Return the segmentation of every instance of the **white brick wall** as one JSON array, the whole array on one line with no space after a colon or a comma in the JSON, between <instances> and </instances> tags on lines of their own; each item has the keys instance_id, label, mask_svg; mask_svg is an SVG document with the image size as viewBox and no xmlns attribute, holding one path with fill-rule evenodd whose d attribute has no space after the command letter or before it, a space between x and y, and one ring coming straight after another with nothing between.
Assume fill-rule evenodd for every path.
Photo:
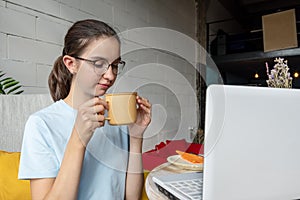
<instances>
[{"instance_id":1,"label":"white brick wall","mask_svg":"<svg viewBox=\"0 0 300 200\"><path fill-rule=\"evenodd\" d=\"M174 29L195 39L195 11L193 0L72 0L0 0L0 70L4 70L9 76L13 76L24 85L25 93L48 93L47 79L53 64L57 57L61 54L64 35L72 23L78 20L89 18L99 19L104 21L123 32L133 28L150 27L160 27ZM127 63L127 70L133 70L130 74L118 79L123 79L122 86L118 86L118 90L128 90L134 86L140 94L150 99L153 104L153 122L145 134L146 139L144 144L144 151L153 148L155 144L162 140L175 138L179 139L184 138L189 139L187 127L197 125L189 119L181 117L183 108L193 116L197 113L194 106L195 102L188 91L189 87L195 88L195 72L193 67L185 60L176 55L184 48L189 47L189 42L178 37L174 38L159 33L147 32L148 36L138 31L122 34L122 48L128 51L126 55L122 55ZM148 49L140 50L143 46L154 47L163 45L168 51ZM167 71L174 68L181 78ZM186 54L187 59L194 59L194 55ZM141 71L134 71L139 67L143 67ZM185 101L184 105L179 105L179 101ZM180 122L185 125L179 127ZM134 49L138 51L130 52Z\"/></svg>"},{"instance_id":2,"label":"white brick wall","mask_svg":"<svg viewBox=\"0 0 300 200\"><path fill-rule=\"evenodd\" d=\"M9 1L19 6L25 7L29 9L35 10L40 12L54 16L59 16L60 12L60 3L56 1L50 0L11 0Z\"/></svg>"},{"instance_id":3,"label":"white brick wall","mask_svg":"<svg viewBox=\"0 0 300 200\"><path fill-rule=\"evenodd\" d=\"M48 19L42 18L37 18L36 21L36 39L39 40L47 42L52 43L59 45L62 45L64 42L64 36L67 31L68 27L68 26L54 22Z\"/></svg>"},{"instance_id":4,"label":"white brick wall","mask_svg":"<svg viewBox=\"0 0 300 200\"><path fill-rule=\"evenodd\" d=\"M74 8L67 5L61 5L61 9L60 18L70 21L72 21L72 22L88 18L97 18L86 12L79 10L79 8Z\"/></svg>"},{"instance_id":5,"label":"white brick wall","mask_svg":"<svg viewBox=\"0 0 300 200\"><path fill-rule=\"evenodd\" d=\"M3 70L8 76L12 76L13 77L21 83L26 86L36 86L36 75L37 77L36 71L36 67L34 63L32 62L15 61L6 59L5 60L1 60L0 65Z\"/></svg>"},{"instance_id":6,"label":"white brick wall","mask_svg":"<svg viewBox=\"0 0 300 200\"><path fill-rule=\"evenodd\" d=\"M35 37L35 17L27 14L20 13L20 12L5 8L1 7L0 8L0 22L1 32L9 34L17 35L19 36L33 38Z\"/></svg>"},{"instance_id":7,"label":"white brick wall","mask_svg":"<svg viewBox=\"0 0 300 200\"><path fill-rule=\"evenodd\" d=\"M79 9L82 1L80 0L58 0L58 2L62 2L61 3L69 6L72 7Z\"/></svg>"},{"instance_id":8,"label":"white brick wall","mask_svg":"<svg viewBox=\"0 0 300 200\"><path fill-rule=\"evenodd\" d=\"M37 64L37 75L36 79L37 79L36 85L41 88L47 88L48 86L48 78L44 78L49 76L48 75L50 74L52 67L52 66L40 64Z\"/></svg>"},{"instance_id":9,"label":"white brick wall","mask_svg":"<svg viewBox=\"0 0 300 200\"><path fill-rule=\"evenodd\" d=\"M110 24L113 22L113 6L109 5L106 3L101 1L89 0L84 0L86 1L82 1L81 4L80 9L106 22Z\"/></svg>"},{"instance_id":10,"label":"white brick wall","mask_svg":"<svg viewBox=\"0 0 300 200\"><path fill-rule=\"evenodd\" d=\"M52 65L55 60L53 59L57 57L61 54L62 50L61 46L56 45L39 41L13 36L9 36L8 39L8 58L13 60L32 61L38 63L42 63Z\"/></svg>"},{"instance_id":11,"label":"white brick wall","mask_svg":"<svg viewBox=\"0 0 300 200\"><path fill-rule=\"evenodd\" d=\"M5 34L0 33L0 58L2 59L6 59L7 57L7 42L6 38L8 36Z\"/></svg>"},{"instance_id":12,"label":"white brick wall","mask_svg":"<svg viewBox=\"0 0 300 200\"><path fill-rule=\"evenodd\" d=\"M0 1L0 7L5 7L5 1Z\"/></svg>"}]
</instances>

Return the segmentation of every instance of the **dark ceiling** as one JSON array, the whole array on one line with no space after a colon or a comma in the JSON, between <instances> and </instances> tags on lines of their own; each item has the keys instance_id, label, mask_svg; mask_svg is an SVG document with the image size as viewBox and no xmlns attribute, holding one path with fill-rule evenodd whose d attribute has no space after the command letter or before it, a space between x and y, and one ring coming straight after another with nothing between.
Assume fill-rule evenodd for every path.
<instances>
[{"instance_id":1,"label":"dark ceiling","mask_svg":"<svg viewBox=\"0 0 300 200\"><path fill-rule=\"evenodd\" d=\"M229 73L244 80L246 85L258 82L265 82L266 76L265 67L265 62L269 62L269 66L273 66L273 59L276 57L283 57L288 60L292 72L296 71L300 72L300 48L296 48L289 51L289 55L282 51L271 52L269 53L264 53L262 49L258 51L246 54L243 52L234 52L233 54L221 56L213 56L213 58L220 70L224 74ZM262 22L261 17L266 14L269 14L294 8L296 11L296 17L297 25L300 26L300 0L218 0L230 13L243 29L245 33L249 33L254 30L258 30L258 31L262 38ZM260 80L254 79L254 75L256 72L260 73ZM300 41L299 33L300 31L299 26L298 28L298 44ZM224 76L225 81L229 77Z\"/></svg>"}]
</instances>

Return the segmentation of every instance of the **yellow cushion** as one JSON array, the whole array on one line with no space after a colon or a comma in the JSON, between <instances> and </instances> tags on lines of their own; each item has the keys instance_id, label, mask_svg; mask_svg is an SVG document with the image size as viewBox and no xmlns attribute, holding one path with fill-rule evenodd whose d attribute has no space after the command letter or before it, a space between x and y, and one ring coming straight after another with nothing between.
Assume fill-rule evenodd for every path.
<instances>
[{"instance_id":1,"label":"yellow cushion","mask_svg":"<svg viewBox=\"0 0 300 200\"><path fill-rule=\"evenodd\" d=\"M145 189L145 182L147 177L150 172L151 171L145 170L144 171L144 184L142 196L142 200L148 200L148 199Z\"/></svg>"},{"instance_id":2,"label":"yellow cushion","mask_svg":"<svg viewBox=\"0 0 300 200\"><path fill-rule=\"evenodd\" d=\"M18 170L19 166L20 152L12 152L12 153L4 151L0 151L0 199L7 200L18 200L20 199L25 200L29 200L31 199L30 190L30 181L28 180L18 180Z\"/></svg>"}]
</instances>

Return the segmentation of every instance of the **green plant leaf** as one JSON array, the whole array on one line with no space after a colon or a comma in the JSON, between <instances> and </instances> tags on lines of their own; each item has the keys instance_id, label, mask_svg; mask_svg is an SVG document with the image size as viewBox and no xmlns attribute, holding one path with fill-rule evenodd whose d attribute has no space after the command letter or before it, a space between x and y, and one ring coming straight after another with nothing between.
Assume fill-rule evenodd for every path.
<instances>
[{"instance_id":1,"label":"green plant leaf","mask_svg":"<svg viewBox=\"0 0 300 200\"><path fill-rule=\"evenodd\" d=\"M15 80L10 77L5 79L4 80L2 83L3 86Z\"/></svg>"},{"instance_id":2,"label":"green plant leaf","mask_svg":"<svg viewBox=\"0 0 300 200\"><path fill-rule=\"evenodd\" d=\"M4 90L16 85L20 82L13 80L9 82L7 82L6 85L5 83L3 88Z\"/></svg>"},{"instance_id":3,"label":"green plant leaf","mask_svg":"<svg viewBox=\"0 0 300 200\"><path fill-rule=\"evenodd\" d=\"M5 73L1 73L0 76L0 78L5 75Z\"/></svg>"},{"instance_id":4,"label":"green plant leaf","mask_svg":"<svg viewBox=\"0 0 300 200\"><path fill-rule=\"evenodd\" d=\"M17 81L11 77L7 77L0 80L0 95L15 94L20 94L25 91L20 89L22 86L23 85L19 85L19 81ZM4 77L5 73L4 72L0 70L0 78Z\"/></svg>"},{"instance_id":5,"label":"green plant leaf","mask_svg":"<svg viewBox=\"0 0 300 200\"><path fill-rule=\"evenodd\" d=\"M1 86L0 88L0 94L5 94L5 92L2 88Z\"/></svg>"},{"instance_id":6,"label":"green plant leaf","mask_svg":"<svg viewBox=\"0 0 300 200\"><path fill-rule=\"evenodd\" d=\"M22 87L22 85L17 85L19 86L16 86L11 89L6 93L9 94L13 92Z\"/></svg>"},{"instance_id":7,"label":"green plant leaf","mask_svg":"<svg viewBox=\"0 0 300 200\"><path fill-rule=\"evenodd\" d=\"M6 77L8 78L5 78L1 80L0 79L0 83L4 84L5 83L1 83L9 80L14 80L10 77Z\"/></svg>"},{"instance_id":8,"label":"green plant leaf","mask_svg":"<svg viewBox=\"0 0 300 200\"><path fill-rule=\"evenodd\" d=\"M19 91L15 93L12 93L16 95L23 93L24 91L25 90L20 90L22 91Z\"/></svg>"}]
</instances>

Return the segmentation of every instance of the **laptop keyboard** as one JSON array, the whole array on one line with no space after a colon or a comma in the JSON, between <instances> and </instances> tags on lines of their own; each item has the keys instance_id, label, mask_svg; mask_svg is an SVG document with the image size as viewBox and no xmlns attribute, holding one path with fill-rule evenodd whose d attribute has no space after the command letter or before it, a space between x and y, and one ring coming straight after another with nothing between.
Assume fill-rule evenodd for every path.
<instances>
[{"instance_id":1,"label":"laptop keyboard","mask_svg":"<svg viewBox=\"0 0 300 200\"><path fill-rule=\"evenodd\" d=\"M180 191L185 194L190 198L194 200L201 200L202 198L202 193L203 179L192 179L194 180L182 181L176 181L167 183L168 186Z\"/></svg>"}]
</instances>

